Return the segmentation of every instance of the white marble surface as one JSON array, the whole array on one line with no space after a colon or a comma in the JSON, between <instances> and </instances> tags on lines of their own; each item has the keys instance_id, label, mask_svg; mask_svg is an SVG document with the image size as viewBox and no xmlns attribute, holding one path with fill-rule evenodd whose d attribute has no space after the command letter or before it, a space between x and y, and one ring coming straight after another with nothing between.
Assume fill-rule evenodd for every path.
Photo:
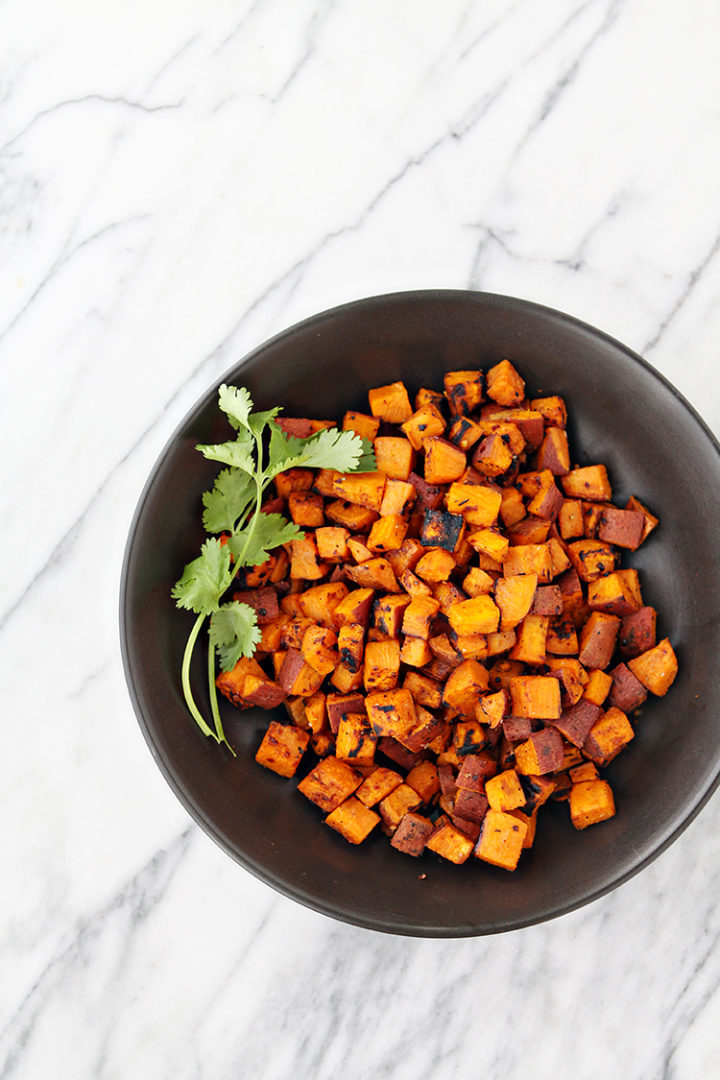
<instances>
[{"instance_id":1,"label":"white marble surface","mask_svg":"<svg viewBox=\"0 0 720 1080\"><path fill-rule=\"evenodd\" d=\"M683 5L662 0L293 0L4 1L0 6L0 363L2 382L1 739L0 1079L145 1080L431 1078L701 1080L720 1075L720 798L715 797L677 843L641 875L602 900L549 924L484 940L423 941L392 938L342 925L285 900L235 865L192 824L157 770L136 725L121 670L116 615L121 558L135 501L161 446L197 396L250 348L309 313L367 294L429 286L479 288L532 298L580 316L645 354L720 432L720 66L717 61L720 9L714 0Z\"/></svg>"}]
</instances>

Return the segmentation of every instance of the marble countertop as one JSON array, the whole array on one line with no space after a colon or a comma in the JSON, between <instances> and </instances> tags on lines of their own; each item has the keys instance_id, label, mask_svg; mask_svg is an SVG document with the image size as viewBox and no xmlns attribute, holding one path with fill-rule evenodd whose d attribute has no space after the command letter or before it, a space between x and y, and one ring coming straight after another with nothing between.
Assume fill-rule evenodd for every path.
<instances>
[{"instance_id":1,"label":"marble countertop","mask_svg":"<svg viewBox=\"0 0 720 1080\"><path fill-rule=\"evenodd\" d=\"M196 399L248 350L308 314L366 294L427 287L477 288L535 299L597 325L639 352L670 379L720 434L720 66L717 61L720 8L709 0L686 6L647 0L446 0L294 0L105 2L6 0L0 7L0 372L2 380L2 790L0 968L0 1079L215 1080L219 1078L397 1080L534 1079L702 1080L720 1075L720 798L716 795L678 841L644 872L605 898L545 925L483 939L440 941L394 938L338 923L281 897L232 862L188 818L148 754L127 694L119 652L117 620L119 577L127 530L143 483L167 438Z\"/></svg>"}]
</instances>

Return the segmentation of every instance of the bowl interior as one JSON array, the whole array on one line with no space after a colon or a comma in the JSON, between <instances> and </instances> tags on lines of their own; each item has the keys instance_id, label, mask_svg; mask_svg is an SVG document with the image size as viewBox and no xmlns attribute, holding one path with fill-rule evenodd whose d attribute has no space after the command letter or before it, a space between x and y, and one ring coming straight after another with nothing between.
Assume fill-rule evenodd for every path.
<instances>
[{"instance_id":1,"label":"bowl interior","mask_svg":"<svg viewBox=\"0 0 720 1080\"><path fill-rule=\"evenodd\" d=\"M283 893L337 918L384 931L431 936L461 936L496 932L533 923L566 911L602 894L634 873L666 846L701 807L718 780L720 744L717 733L720 578L715 546L720 530L720 455L711 434L675 390L634 354L603 334L562 314L516 299L485 294L439 291L390 295L357 302L314 317L274 338L226 374L225 381L249 387L257 409L282 403L286 414L336 419L349 407L367 410L367 389L401 378L412 394L421 386L440 387L446 370L489 366L506 356L518 366L531 394L558 393L566 398L570 414L571 452L576 463L604 462L609 469L616 504L635 493L662 520L659 528L636 554L622 562L639 568L645 601L659 609L659 636L669 636L679 656L680 673L668 696L649 700L636 724L636 740L605 770L616 796L617 816L580 834L573 829L565 804L542 808L535 845L512 875L473 860L458 868L429 854L417 860L398 854L381 834L354 848L322 824L322 814L288 782L256 765L253 758L270 714L222 704L223 720L239 754L236 760L201 735L186 711L180 685L181 657L194 616L177 611L169 590L203 539L200 498L218 470L194 450L195 443L221 441L229 436L212 388L190 413L162 453L140 501L127 547L121 598L122 647L131 696L146 739L169 784L198 823L237 861ZM205 662L199 648L192 677L202 702Z\"/></svg>"}]
</instances>

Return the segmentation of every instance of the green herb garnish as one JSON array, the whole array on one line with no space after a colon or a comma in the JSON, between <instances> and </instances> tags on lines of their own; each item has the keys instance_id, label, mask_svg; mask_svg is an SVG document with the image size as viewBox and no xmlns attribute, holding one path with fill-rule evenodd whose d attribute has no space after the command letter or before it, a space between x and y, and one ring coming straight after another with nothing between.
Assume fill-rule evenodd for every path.
<instances>
[{"instance_id":1,"label":"green herb garnish","mask_svg":"<svg viewBox=\"0 0 720 1080\"><path fill-rule=\"evenodd\" d=\"M235 439L221 444L196 446L205 457L225 465L211 489L203 494L203 524L208 533L215 534L204 541L199 556L187 565L171 592L178 606L198 615L189 635L182 663L182 688L189 711L204 734L228 746L219 712L215 680L217 656L223 671L230 671L241 657L252 657L261 637L255 612L248 604L222 599L241 568L262 564L276 548L305 535L299 527L280 514L260 512L263 491L278 474L295 467L333 469L339 472L372 471L376 463L369 443L351 431L324 428L306 440L286 435L274 420L281 408L252 413L253 403L248 390L222 384L219 389L219 406L237 433ZM196 704L190 683L191 658L205 619L210 619L208 639L208 677L212 725L206 721Z\"/></svg>"}]
</instances>

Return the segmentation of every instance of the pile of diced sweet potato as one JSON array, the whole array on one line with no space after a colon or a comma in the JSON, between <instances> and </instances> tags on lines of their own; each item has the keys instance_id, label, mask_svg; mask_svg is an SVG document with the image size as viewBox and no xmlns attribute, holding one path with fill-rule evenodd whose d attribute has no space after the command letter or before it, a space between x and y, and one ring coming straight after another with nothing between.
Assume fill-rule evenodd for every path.
<instances>
[{"instance_id":1,"label":"pile of diced sweet potato","mask_svg":"<svg viewBox=\"0 0 720 1080\"><path fill-rule=\"evenodd\" d=\"M294 469L276 478L276 497L263 509L284 511L306 531L304 537L275 552L267 562L250 570L237 597L254 607L263 634L257 653L217 679L218 688L238 706L286 707L287 721L271 720L255 760L284 777L302 776L297 789L326 815L325 822L352 843L360 843L378 826L398 850L416 857L427 849L457 864L474 856L510 870L534 840L538 809L549 800L566 801L576 829L606 820L615 813L613 792L599 771L633 740L635 713L649 694L665 695L678 670L671 642L656 637L656 611L643 602L637 569L621 567L621 554L638 549L659 522L635 496L623 507L613 505L610 480L602 462L576 467L568 441L566 404L558 395L528 399L522 377L506 358L486 371L447 372L443 390L419 389L413 405L403 382L370 390L367 414L349 410L341 423L374 443L377 471L351 474ZM331 422L291 418L280 422L292 434L306 436Z\"/></svg>"}]
</instances>

